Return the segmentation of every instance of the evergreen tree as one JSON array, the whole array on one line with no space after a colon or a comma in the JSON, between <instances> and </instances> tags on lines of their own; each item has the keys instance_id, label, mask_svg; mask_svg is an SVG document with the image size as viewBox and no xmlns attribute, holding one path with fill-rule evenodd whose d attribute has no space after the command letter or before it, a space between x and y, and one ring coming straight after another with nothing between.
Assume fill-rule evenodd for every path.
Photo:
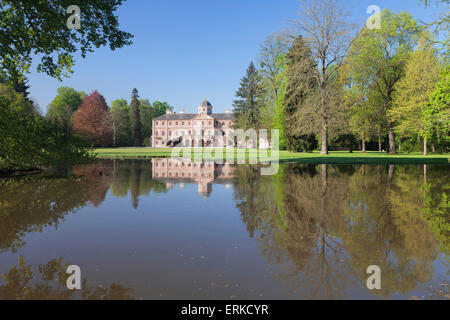
<instances>
[{"instance_id":1,"label":"evergreen tree","mask_svg":"<svg viewBox=\"0 0 450 320\"><path fill-rule=\"evenodd\" d=\"M263 90L262 79L252 62L251 62L246 72L246 76L241 79L241 85L236 94L237 99L233 103L234 110L233 111L236 121L236 127L246 130L250 128L258 129L260 123L259 119L260 115L260 108L264 107L263 94Z\"/></svg>"},{"instance_id":2,"label":"evergreen tree","mask_svg":"<svg viewBox=\"0 0 450 320\"><path fill-rule=\"evenodd\" d=\"M142 146L143 142L142 133L142 125L140 115L140 103L137 89L135 88L132 92L131 102L130 109L130 114L132 131L133 139L133 145L138 147Z\"/></svg>"},{"instance_id":3,"label":"evergreen tree","mask_svg":"<svg viewBox=\"0 0 450 320\"><path fill-rule=\"evenodd\" d=\"M288 53L287 82L285 98L285 132L286 146L288 150L297 152L302 151L312 151L317 145L315 135L320 128L320 124L317 113L314 110L317 104L315 104L317 95L315 92L317 85L315 74L315 65L311 51L306 44L303 38L299 36L294 41Z\"/></svg>"}]
</instances>

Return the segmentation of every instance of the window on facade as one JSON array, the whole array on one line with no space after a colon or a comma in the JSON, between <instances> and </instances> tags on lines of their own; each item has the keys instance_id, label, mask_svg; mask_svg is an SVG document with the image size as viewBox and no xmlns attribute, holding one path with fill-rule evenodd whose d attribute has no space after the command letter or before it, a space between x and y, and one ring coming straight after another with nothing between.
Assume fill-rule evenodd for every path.
<instances>
[{"instance_id":1,"label":"window on facade","mask_svg":"<svg viewBox=\"0 0 450 320\"><path fill-rule=\"evenodd\" d=\"M178 122L174 123L177 125L175 126L178 126Z\"/></svg>"},{"instance_id":2,"label":"window on facade","mask_svg":"<svg viewBox=\"0 0 450 320\"><path fill-rule=\"evenodd\" d=\"M183 127L185 124L183 121L182 123Z\"/></svg>"},{"instance_id":3,"label":"window on facade","mask_svg":"<svg viewBox=\"0 0 450 320\"><path fill-rule=\"evenodd\" d=\"M158 131L157 132L156 130L155 135L158 136Z\"/></svg>"},{"instance_id":4,"label":"window on facade","mask_svg":"<svg viewBox=\"0 0 450 320\"><path fill-rule=\"evenodd\" d=\"M169 137L171 135L171 131L169 131L168 133Z\"/></svg>"},{"instance_id":5,"label":"window on facade","mask_svg":"<svg viewBox=\"0 0 450 320\"><path fill-rule=\"evenodd\" d=\"M209 121L209 125L211 126L212 125L212 121Z\"/></svg>"},{"instance_id":6,"label":"window on facade","mask_svg":"<svg viewBox=\"0 0 450 320\"><path fill-rule=\"evenodd\" d=\"M156 127L158 125L158 121L156 121L155 123Z\"/></svg>"},{"instance_id":7,"label":"window on facade","mask_svg":"<svg viewBox=\"0 0 450 320\"><path fill-rule=\"evenodd\" d=\"M169 122L169 126L172 124L170 120Z\"/></svg>"}]
</instances>

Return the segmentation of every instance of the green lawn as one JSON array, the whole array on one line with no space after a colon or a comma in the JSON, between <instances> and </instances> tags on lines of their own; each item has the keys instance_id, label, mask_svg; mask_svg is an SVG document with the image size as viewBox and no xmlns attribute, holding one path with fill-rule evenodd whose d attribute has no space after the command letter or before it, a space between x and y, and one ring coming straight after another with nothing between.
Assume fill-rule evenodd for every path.
<instances>
[{"instance_id":1,"label":"green lawn","mask_svg":"<svg viewBox=\"0 0 450 320\"><path fill-rule=\"evenodd\" d=\"M281 162L293 162L319 164L440 164L449 164L450 154L432 154L426 157L419 153L401 153L397 155L391 155L381 152L369 152L365 153L357 152L351 153L343 151L338 151L332 152L328 155L324 156L318 152L308 153L293 153L286 151L280 151L279 156ZM108 159L147 158L167 158L172 156L173 149L167 148L105 148L93 150L98 158ZM202 148L195 148L191 156L201 158ZM248 159L250 153L254 153L255 150L246 151L246 156ZM210 159L210 156L205 155L203 159ZM244 155L241 153L240 159ZM211 150L205 150L209 153ZM234 157L238 157L236 153Z\"/></svg>"}]
</instances>

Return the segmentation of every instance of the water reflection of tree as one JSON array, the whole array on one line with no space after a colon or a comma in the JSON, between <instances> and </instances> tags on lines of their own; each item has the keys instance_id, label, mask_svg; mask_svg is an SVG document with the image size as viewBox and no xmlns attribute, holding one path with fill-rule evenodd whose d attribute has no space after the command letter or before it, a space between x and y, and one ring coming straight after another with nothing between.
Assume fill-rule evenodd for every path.
<instances>
[{"instance_id":1,"label":"water reflection of tree","mask_svg":"<svg viewBox=\"0 0 450 320\"><path fill-rule=\"evenodd\" d=\"M281 277L289 280L295 291L307 285L311 298L337 298L342 295L352 279L356 279L364 285L367 278L366 270L368 266L375 264L381 267L383 277L382 290L376 293L387 298L393 293L407 293L419 285L430 281L433 274L432 262L436 259L439 248L435 235L424 218L423 212L426 195L423 188L423 180L419 167L345 166L318 166L286 165L276 177L261 177L255 168L240 167L236 170L235 197L244 222L251 236L257 235L262 253L270 263L283 266ZM432 182L436 190L444 190L443 186Z\"/></svg>"},{"instance_id":2,"label":"water reflection of tree","mask_svg":"<svg viewBox=\"0 0 450 320\"><path fill-rule=\"evenodd\" d=\"M91 187L87 181L71 177L59 177L47 178L30 177L18 179L2 180L0 183L0 251L6 251L10 250L14 252L25 244L22 239L26 232L41 232L46 227L52 226L56 228L68 213L73 212L84 205L89 200Z\"/></svg>"},{"instance_id":3,"label":"water reflection of tree","mask_svg":"<svg viewBox=\"0 0 450 320\"><path fill-rule=\"evenodd\" d=\"M351 220L350 228L348 232L342 234L352 267L362 278L366 277L365 271L368 265L375 264L381 267L383 277L382 290L377 293L384 297L388 297L393 293L408 293L419 285L430 282L434 272L432 262L438 257L439 249L435 236L423 217L424 200L423 181L420 175L420 168L416 166L399 166L395 168L395 174L391 174L394 166L390 166L386 175L385 168L379 167L364 166L350 179L351 197L351 206L346 210L346 214Z\"/></svg>"},{"instance_id":4,"label":"water reflection of tree","mask_svg":"<svg viewBox=\"0 0 450 320\"><path fill-rule=\"evenodd\" d=\"M23 238L26 233L35 232L42 232L45 227L57 227L68 213L74 212L89 202L98 207L105 199L107 193L110 187L114 196L125 197L130 190L133 206L137 208L139 196L148 195L152 191L156 193L165 192L166 188L164 184L152 179L152 169L150 161L110 161L105 160L87 165L73 168L73 175L55 176L51 177L33 176L14 179L0 180L0 251L10 251L15 252L21 247L25 245Z\"/></svg>"},{"instance_id":5,"label":"water reflection of tree","mask_svg":"<svg viewBox=\"0 0 450 320\"><path fill-rule=\"evenodd\" d=\"M306 285L309 289L310 298L338 298L344 290L343 285L347 285L348 281L344 281L348 276L342 262L344 255L343 247L336 235L338 233L341 221L338 216L342 214L342 207L345 203L346 190L345 185L341 186L339 179L346 174L329 175L327 167L287 165L283 167L279 175L271 177L255 177L250 184L245 185L246 179L242 179L241 172L236 172L235 194L242 217L249 230L256 230L262 251L271 264L277 264L282 265L282 270L279 276L289 281L295 292Z\"/></svg>"},{"instance_id":6,"label":"water reflection of tree","mask_svg":"<svg viewBox=\"0 0 450 320\"><path fill-rule=\"evenodd\" d=\"M60 300L77 299L100 300L127 300L132 299L131 293L132 289L113 283L108 289L101 286L90 287L86 279L82 279L82 290L79 291L67 289L66 282L70 275L65 273L70 263L63 263L63 258L58 258L50 261L44 265L39 265L37 269L39 274L39 279L37 274L33 274L32 267L27 264L23 256L19 256L18 264L12 266L10 270L5 274L1 274L4 285L0 281L0 299L5 300Z\"/></svg>"}]
</instances>

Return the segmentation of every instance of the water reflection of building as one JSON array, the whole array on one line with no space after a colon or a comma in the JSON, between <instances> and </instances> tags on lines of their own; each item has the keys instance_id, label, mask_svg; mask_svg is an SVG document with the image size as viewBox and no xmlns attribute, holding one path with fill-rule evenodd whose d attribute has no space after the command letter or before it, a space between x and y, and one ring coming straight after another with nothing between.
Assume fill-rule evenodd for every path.
<instances>
[{"instance_id":1,"label":"water reflection of building","mask_svg":"<svg viewBox=\"0 0 450 320\"><path fill-rule=\"evenodd\" d=\"M200 163L196 163L181 159L152 159L153 180L164 182L168 190L178 183L182 189L185 183L198 183L198 192L206 198L212 193L212 184L224 184L228 190L229 189L234 176L234 168L230 163L218 164L213 161L207 161Z\"/></svg>"}]
</instances>

